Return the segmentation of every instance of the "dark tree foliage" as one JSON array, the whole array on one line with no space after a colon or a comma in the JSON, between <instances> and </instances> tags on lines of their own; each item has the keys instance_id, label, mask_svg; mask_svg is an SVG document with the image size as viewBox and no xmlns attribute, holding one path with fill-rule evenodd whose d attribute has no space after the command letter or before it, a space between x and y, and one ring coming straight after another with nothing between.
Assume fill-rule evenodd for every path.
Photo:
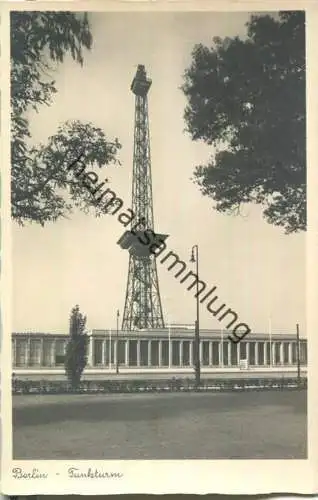
<instances>
[{"instance_id":1,"label":"dark tree foliage","mask_svg":"<svg viewBox=\"0 0 318 500\"><path fill-rule=\"evenodd\" d=\"M216 211L228 213L238 212L242 204L253 202L262 205L264 217L269 223L283 227L287 234L306 229L306 145L305 94L305 14L301 11L288 12L280 12L277 20L268 15L252 16L247 25L247 37L243 40L238 37L225 39L215 38L212 49L198 44L192 52L192 63L185 73L182 89L188 101L185 111L187 130L194 140L201 140L215 147L217 152L207 165L196 166L194 177L202 192L214 200Z\"/></svg>"},{"instance_id":2,"label":"dark tree foliage","mask_svg":"<svg viewBox=\"0 0 318 500\"><path fill-rule=\"evenodd\" d=\"M52 75L55 66L63 61L68 53L76 62L83 66L83 49L91 49L92 39L87 14L75 14L70 12L23 11L11 13L11 166L12 216L20 224L33 221L42 224L66 216L76 206L87 212L92 205L92 199L86 189L73 179L66 168L82 151L87 167L99 168L112 163L117 163L116 155L120 145L117 139L108 141L103 131L89 123L82 123L78 121L68 122L60 126L56 134L48 139L48 143L35 146L31 143L28 114L32 110L38 112L41 105L50 105L57 90ZM93 207L94 213L99 216L101 207Z\"/></svg>"},{"instance_id":3,"label":"dark tree foliage","mask_svg":"<svg viewBox=\"0 0 318 500\"><path fill-rule=\"evenodd\" d=\"M78 304L72 309L70 319L69 340L66 348L65 365L65 371L68 379L73 389L78 389L82 375L87 363L87 354L88 342L89 340L86 331L86 316L81 315Z\"/></svg>"}]
</instances>

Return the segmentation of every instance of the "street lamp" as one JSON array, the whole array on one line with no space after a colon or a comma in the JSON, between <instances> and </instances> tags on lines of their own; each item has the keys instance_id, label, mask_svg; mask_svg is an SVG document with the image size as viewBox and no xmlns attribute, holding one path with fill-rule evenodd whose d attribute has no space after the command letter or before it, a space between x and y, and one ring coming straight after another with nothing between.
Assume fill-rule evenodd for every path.
<instances>
[{"instance_id":1,"label":"street lamp","mask_svg":"<svg viewBox=\"0 0 318 500\"><path fill-rule=\"evenodd\" d=\"M196 262L196 274L197 278L196 287L196 316L195 327L194 350L194 356L195 378L195 386L197 389L200 385L201 380L200 353L200 338L199 315L199 304L200 306L199 297L199 252L198 245L193 245L192 249L190 262Z\"/></svg>"},{"instance_id":2,"label":"street lamp","mask_svg":"<svg viewBox=\"0 0 318 500\"><path fill-rule=\"evenodd\" d=\"M116 333L116 341L117 339L116 346L116 374L120 373L119 372L119 352L118 354L119 348L119 318L120 314L118 309L117 312L117 316Z\"/></svg>"}]
</instances>

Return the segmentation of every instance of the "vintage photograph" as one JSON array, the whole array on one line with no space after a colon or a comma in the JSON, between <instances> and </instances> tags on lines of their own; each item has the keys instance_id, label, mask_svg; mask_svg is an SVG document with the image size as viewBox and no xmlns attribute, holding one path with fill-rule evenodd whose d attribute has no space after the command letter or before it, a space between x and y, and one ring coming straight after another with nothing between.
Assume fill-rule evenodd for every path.
<instances>
[{"instance_id":1,"label":"vintage photograph","mask_svg":"<svg viewBox=\"0 0 318 500\"><path fill-rule=\"evenodd\" d=\"M306 152L305 115L305 12L299 11L222 13L15 11L11 13L11 53L13 292L12 369L14 459L305 459L307 455L306 392L307 356L305 305Z\"/></svg>"},{"instance_id":2,"label":"vintage photograph","mask_svg":"<svg viewBox=\"0 0 318 500\"><path fill-rule=\"evenodd\" d=\"M11 363L12 423L12 457L14 461L73 461L67 473L69 478L107 478L110 473L95 467L77 468L77 460L304 460L308 459L307 392L308 346L306 326L306 11L120 11L10 10L12 306ZM41 479L42 470L16 465L12 479Z\"/></svg>"}]
</instances>

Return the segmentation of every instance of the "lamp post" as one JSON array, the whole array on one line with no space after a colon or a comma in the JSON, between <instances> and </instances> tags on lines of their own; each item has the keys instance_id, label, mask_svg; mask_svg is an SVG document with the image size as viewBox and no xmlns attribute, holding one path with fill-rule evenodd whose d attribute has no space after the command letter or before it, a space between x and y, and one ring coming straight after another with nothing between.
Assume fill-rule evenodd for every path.
<instances>
[{"instance_id":1,"label":"lamp post","mask_svg":"<svg viewBox=\"0 0 318 500\"><path fill-rule=\"evenodd\" d=\"M119 318L120 314L118 309L117 311L117 316L116 333L116 374L120 373L119 372L119 352L118 354L119 348Z\"/></svg>"},{"instance_id":2,"label":"lamp post","mask_svg":"<svg viewBox=\"0 0 318 500\"><path fill-rule=\"evenodd\" d=\"M197 389L200 385L201 379L200 354L200 337L199 314L199 304L200 306L199 297L199 252L198 245L193 245L192 249L190 262L196 262L196 274L197 278L196 289L196 316L195 327L194 350L194 356L195 378L195 386Z\"/></svg>"}]
</instances>

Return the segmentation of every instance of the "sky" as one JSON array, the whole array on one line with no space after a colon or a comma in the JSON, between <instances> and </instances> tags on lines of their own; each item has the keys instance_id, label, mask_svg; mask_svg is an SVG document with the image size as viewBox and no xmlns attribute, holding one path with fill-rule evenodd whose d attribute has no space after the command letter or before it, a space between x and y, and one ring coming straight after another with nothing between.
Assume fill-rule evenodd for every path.
<instances>
[{"instance_id":1,"label":"sky","mask_svg":"<svg viewBox=\"0 0 318 500\"><path fill-rule=\"evenodd\" d=\"M295 323L300 323L301 334L305 336L305 234L285 235L281 229L270 225L262 218L261 208L251 205L243 209L243 215L237 217L214 212L212 200L203 196L191 179L196 165L206 163L214 150L205 144L193 142L185 130L183 115L186 100L180 88L184 71L191 61L191 51L196 42L211 46L213 36L244 36L249 13L133 13L91 13L90 20L94 42L92 50L85 53L84 67L80 67L69 58L55 70L57 91L52 106L42 108L38 114L30 115L33 143L44 141L66 120L78 119L101 127L110 139L118 137L123 146L119 154L122 166L107 167L104 172L109 180L109 186L124 200L126 208L131 206L131 196L134 112L134 99L130 86L138 64L144 64L153 83L149 93L149 104L155 231L170 235L167 244L185 261L189 261L193 244L199 244L200 276L209 286L217 286L220 299L237 312L241 321L247 323L254 332L268 332L270 323L273 333L295 332ZM128 269L128 254L116 244L124 229L115 216L109 215L97 219L75 211L72 218L48 224L43 228L34 224L20 227L13 222L13 331L67 332L70 310L76 303L87 316L89 328L116 328L116 309L123 313ZM162 305L166 323L193 324L197 312L193 293L186 290L163 265L157 262ZM203 306L201 310L201 328L220 328L221 324Z\"/></svg>"}]
</instances>

